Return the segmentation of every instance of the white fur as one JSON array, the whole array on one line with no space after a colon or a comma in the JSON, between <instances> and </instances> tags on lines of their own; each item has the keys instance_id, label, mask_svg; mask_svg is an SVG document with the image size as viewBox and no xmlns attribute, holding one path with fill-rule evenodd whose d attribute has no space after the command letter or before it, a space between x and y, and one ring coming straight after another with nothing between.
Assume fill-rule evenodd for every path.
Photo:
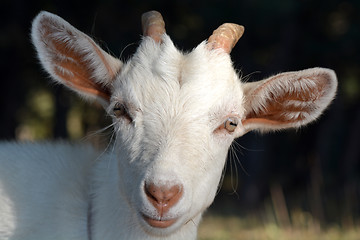
<instances>
[{"instance_id":1,"label":"white fur","mask_svg":"<svg viewBox=\"0 0 360 240\"><path fill-rule=\"evenodd\" d=\"M331 101L336 91L336 75L330 70L317 68L285 74L257 83L242 83L232 66L230 56L221 49L210 50L205 41L189 53L185 54L177 50L168 36L164 34L160 44L149 37L144 37L135 55L124 64L103 51L88 37L57 16L43 12L34 20L32 35L41 63L54 80L75 90L87 99L101 100L106 109L107 113L113 117L116 140L107 153L102 153L89 146L59 142L31 144L3 143L0 147L0 239L145 239L195 239L202 213L213 202L222 172L228 149L233 139L253 129L266 130L300 126L318 117ZM177 218L176 222L167 228L152 228L142 217L142 213L158 219L158 212L148 200L144 190L145 181L160 185L182 185L183 194L179 201L165 214L164 218ZM288 99L279 105L285 108L281 113L293 122L279 122L275 125L267 122L260 113L266 112L270 99L285 95L289 92L312 97L301 100ZM78 72L65 68L67 78L60 77L53 69L62 65L65 60L81 67L79 71L89 71L90 80L101 84L103 89L96 87L96 91L74 84L70 81ZM125 104L132 121L125 117L116 117L112 110L118 103ZM238 126L234 132L227 131L223 124L229 117L238 120ZM50 46L55 39L66 45L69 52L63 51L57 57L56 46ZM295 113L287 110L289 105L302 106L304 110ZM82 54L84 62L70 56L73 52ZM49 34L43 34L48 27L59 30ZM316 95L308 94L316 89ZM298 116L306 117L298 121ZM109 98L104 97L109 92Z\"/></svg>"}]
</instances>

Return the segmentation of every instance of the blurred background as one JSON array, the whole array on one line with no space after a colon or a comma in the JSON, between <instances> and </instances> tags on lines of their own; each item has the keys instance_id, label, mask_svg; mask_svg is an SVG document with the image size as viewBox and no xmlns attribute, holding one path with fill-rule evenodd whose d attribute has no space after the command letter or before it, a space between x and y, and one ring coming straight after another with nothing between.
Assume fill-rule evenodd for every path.
<instances>
[{"instance_id":1,"label":"blurred background","mask_svg":"<svg viewBox=\"0 0 360 240\"><path fill-rule=\"evenodd\" d=\"M89 140L99 145L106 144L108 134L93 134L93 132L107 126L110 122L99 105L83 103L79 98L62 87L52 84L38 63L29 36L31 21L40 10L46 10L61 16L77 28L93 37L104 48L125 61L133 54L140 40L141 32L140 17L143 12L155 9L162 13L166 23L167 32L180 50L189 51L211 35L212 31L225 21L245 25L245 33L231 53L235 68L252 81L259 80L273 74L319 66L335 69L338 77L339 86L336 99L319 120L305 128L263 135L256 133L249 133L235 142L229 154L223 185L214 203L205 215L199 234L199 239L360 239L360 93L360 0L277 0L267 1L263 0L201 1L179 0L174 1L104 0L73 1L61 0L2 0L0 4L0 25L1 77L0 100L1 109L0 140L33 140L54 139Z\"/></svg>"}]
</instances>

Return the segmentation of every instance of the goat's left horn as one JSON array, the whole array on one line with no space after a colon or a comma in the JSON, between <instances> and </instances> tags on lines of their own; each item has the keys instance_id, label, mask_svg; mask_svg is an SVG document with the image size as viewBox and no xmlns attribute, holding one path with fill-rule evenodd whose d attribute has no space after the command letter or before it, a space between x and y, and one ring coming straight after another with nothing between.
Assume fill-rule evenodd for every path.
<instances>
[{"instance_id":1,"label":"goat's left horn","mask_svg":"<svg viewBox=\"0 0 360 240\"><path fill-rule=\"evenodd\" d=\"M161 37L165 32L165 23L160 13L156 11L151 11L144 13L142 16L142 23L143 35L145 36L149 36L155 40L156 42L160 42L161 41Z\"/></svg>"},{"instance_id":2,"label":"goat's left horn","mask_svg":"<svg viewBox=\"0 0 360 240\"><path fill-rule=\"evenodd\" d=\"M218 27L209 38L208 41L208 46L212 49L216 49L220 48L224 50L226 53L230 53L233 48L239 39L240 39L244 32L244 28L243 26L231 23L225 23Z\"/></svg>"}]
</instances>

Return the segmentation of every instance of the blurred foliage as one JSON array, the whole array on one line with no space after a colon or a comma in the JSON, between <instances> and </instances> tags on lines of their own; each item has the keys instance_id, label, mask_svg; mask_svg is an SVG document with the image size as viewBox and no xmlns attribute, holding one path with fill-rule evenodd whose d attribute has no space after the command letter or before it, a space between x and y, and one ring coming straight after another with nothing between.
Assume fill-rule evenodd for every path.
<instances>
[{"instance_id":1,"label":"blurred foliage","mask_svg":"<svg viewBox=\"0 0 360 240\"><path fill-rule=\"evenodd\" d=\"M99 44L124 60L128 59L134 52L141 38L140 16L143 12L154 9L162 12L167 26L167 32L179 48L188 51L207 38L217 26L225 22L233 22L245 25L245 34L231 53L234 64L247 81L259 80L277 72L295 70L318 66L331 68L336 71L339 81L339 88L336 99L332 105L317 122L299 130L263 135L250 133L239 139L233 146L236 156L230 153L224 185L209 212L220 217L205 219L211 230L211 237L202 229L200 233L201 239L213 239L218 233L214 225L219 226L219 239L316 239L318 227L323 230L321 239L356 239L355 234L359 234L360 194L360 65L360 1L356 0L279 0L267 1L263 0L197 1L184 0L166 1L155 0L147 1L134 0L130 1L98 0L79 1L53 0L2 0L1 5L0 57L2 69L0 103L2 108L0 138L7 139L31 140L60 138L79 139L89 139L104 146L112 133L98 134L92 133L110 124L109 119L99 105L86 103L60 86L54 86L39 65L30 42L29 31L32 20L41 9L58 14L79 29L94 37ZM253 228L246 225L253 218L237 219L250 214L262 214L262 225ZM354 228L342 237L342 228ZM283 229L281 224L290 225L292 230ZM297 230L305 228L304 238ZM260 228L263 236L255 235Z\"/></svg>"},{"instance_id":2,"label":"blurred foliage","mask_svg":"<svg viewBox=\"0 0 360 240\"><path fill-rule=\"evenodd\" d=\"M25 106L20 108L17 113L17 118L20 119L20 123L16 130L16 135L18 140L42 139L49 138L53 137L52 129L54 124L55 104L54 96L50 92L43 89L37 89L29 92L25 99Z\"/></svg>"}]
</instances>

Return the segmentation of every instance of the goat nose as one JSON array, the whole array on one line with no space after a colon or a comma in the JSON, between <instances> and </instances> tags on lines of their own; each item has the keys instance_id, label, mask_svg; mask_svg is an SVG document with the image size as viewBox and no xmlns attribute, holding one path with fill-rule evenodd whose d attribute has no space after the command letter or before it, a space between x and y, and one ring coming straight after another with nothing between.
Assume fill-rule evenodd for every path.
<instances>
[{"instance_id":1,"label":"goat nose","mask_svg":"<svg viewBox=\"0 0 360 240\"><path fill-rule=\"evenodd\" d=\"M179 201L183 193L183 189L181 185L171 185L173 186L164 185L158 186L152 183L148 183L150 184L145 184L145 192L149 201L156 209L161 218L172 206L173 206Z\"/></svg>"}]
</instances>

